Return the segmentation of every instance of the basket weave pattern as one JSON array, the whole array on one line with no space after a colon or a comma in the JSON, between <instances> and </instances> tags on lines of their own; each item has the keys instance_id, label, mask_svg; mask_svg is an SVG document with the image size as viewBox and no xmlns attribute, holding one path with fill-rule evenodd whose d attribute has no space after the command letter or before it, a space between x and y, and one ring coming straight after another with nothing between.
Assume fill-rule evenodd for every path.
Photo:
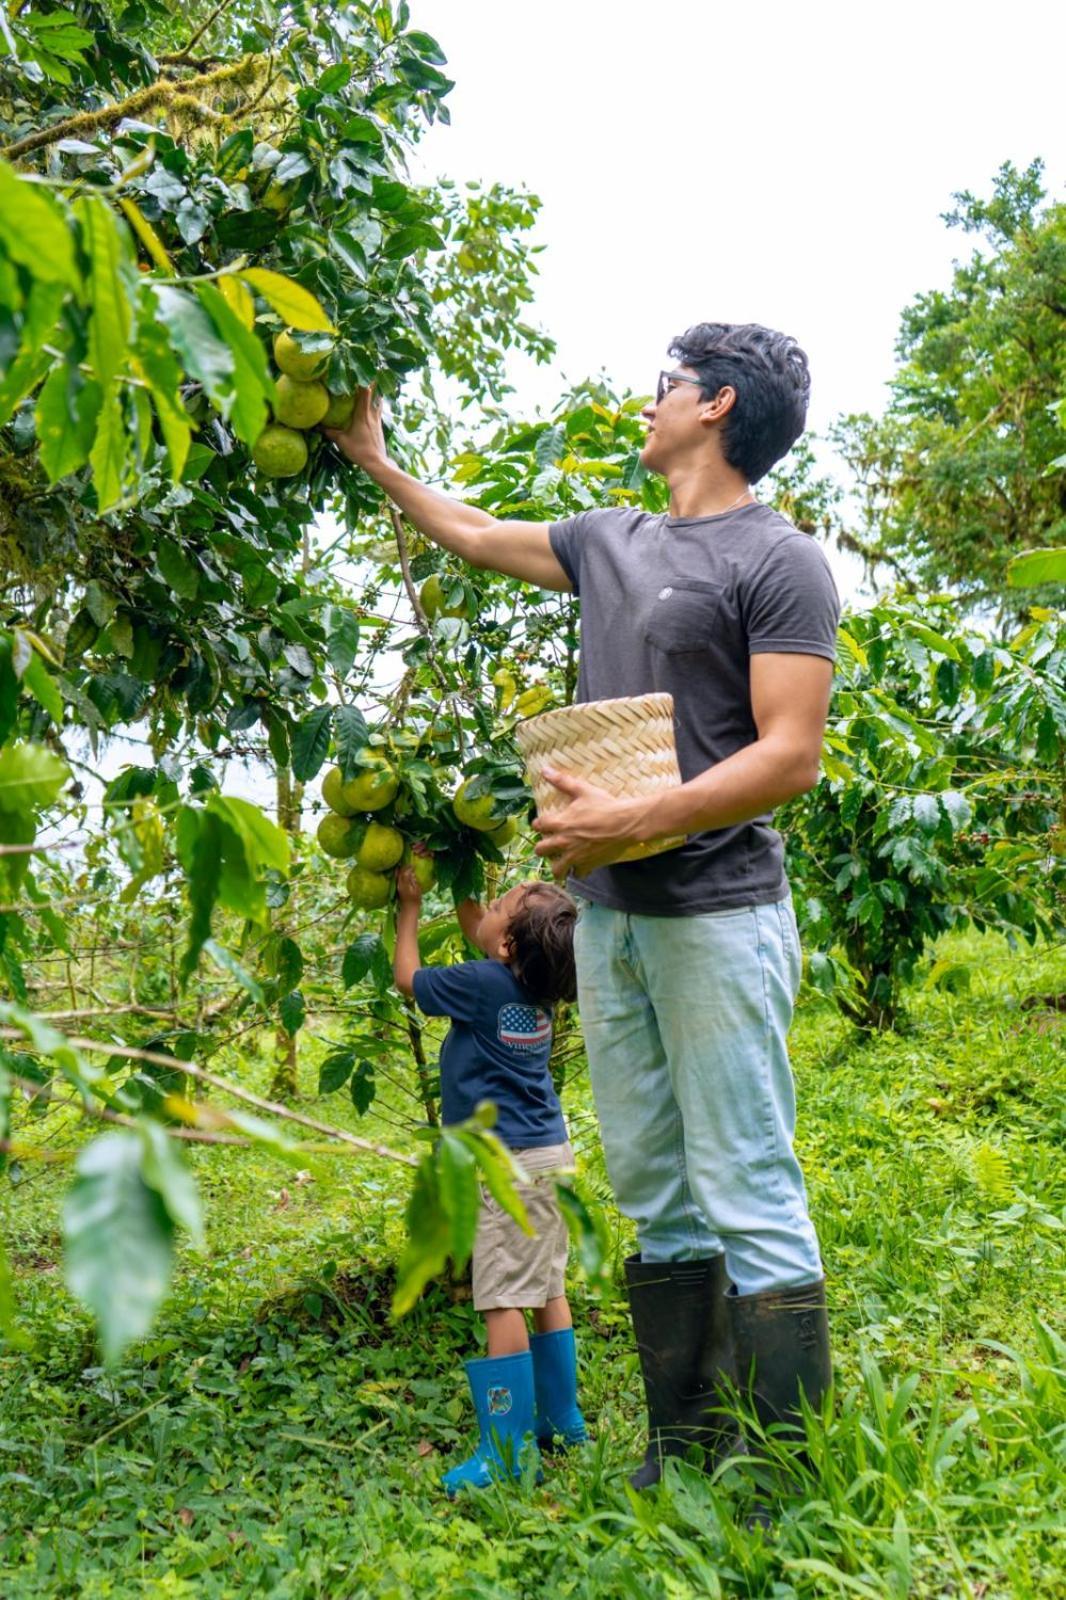
<instances>
[{"instance_id":1,"label":"basket weave pattern","mask_svg":"<svg viewBox=\"0 0 1066 1600\"><path fill-rule=\"evenodd\" d=\"M619 797L634 797L681 785L674 738L673 698L669 693L655 694L591 702L553 710L519 723L514 735L525 759L527 775L539 811L558 810L563 800L558 790L543 777L543 767L550 766L584 779ZM631 845L616 861L640 860L673 849L684 843L684 834Z\"/></svg>"}]
</instances>

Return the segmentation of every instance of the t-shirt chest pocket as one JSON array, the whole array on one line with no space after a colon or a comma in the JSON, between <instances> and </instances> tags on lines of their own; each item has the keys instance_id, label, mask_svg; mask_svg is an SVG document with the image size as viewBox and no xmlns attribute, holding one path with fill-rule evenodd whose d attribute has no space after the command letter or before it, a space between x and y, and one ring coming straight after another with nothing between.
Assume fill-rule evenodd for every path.
<instances>
[{"instance_id":1,"label":"t-shirt chest pocket","mask_svg":"<svg viewBox=\"0 0 1066 1600\"><path fill-rule=\"evenodd\" d=\"M709 649L725 594L725 586L691 580L675 580L659 589L652 605L645 631L646 642L667 654L677 654Z\"/></svg>"}]
</instances>

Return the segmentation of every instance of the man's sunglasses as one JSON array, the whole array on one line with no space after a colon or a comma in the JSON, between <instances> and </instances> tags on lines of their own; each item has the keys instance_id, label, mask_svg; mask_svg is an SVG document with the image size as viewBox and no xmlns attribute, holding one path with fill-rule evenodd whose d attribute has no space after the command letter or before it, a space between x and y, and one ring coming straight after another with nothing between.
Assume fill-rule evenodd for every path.
<instances>
[{"instance_id":1,"label":"man's sunglasses","mask_svg":"<svg viewBox=\"0 0 1066 1600\"><path fill-rule=\"evenodd\" d=\"M698 378L689 377L681 374L660 371L656 391L655 404L660 404L671 389L680 384L689 384L701 388L703 387L702 381Z\"/></svg>"}]
</instances>

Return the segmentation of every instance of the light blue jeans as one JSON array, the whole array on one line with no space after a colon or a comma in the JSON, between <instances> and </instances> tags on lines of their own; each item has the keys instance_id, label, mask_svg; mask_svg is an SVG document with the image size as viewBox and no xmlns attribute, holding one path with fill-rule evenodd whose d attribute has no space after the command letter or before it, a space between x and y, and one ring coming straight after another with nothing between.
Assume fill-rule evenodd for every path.
<instances>
[{"instance_id":1,"label":"light blue jeans","mask_svg":"<svg viewBox=\"0 0 1066 1600\"><path fill-rule=\"evenodd\" d=\"M609 1176L621 1211L636 1222L641 1256L646 1261L694 1260L725 1252L727 1270L740 1295L809 1283L823 1274L801 1172L793 1150L795 1095L786 1042L801 970L798 934L790 898L777 903L685 917L648 917L582 901L575 935L580 1013Z\"/></svg>"}]
</instances>

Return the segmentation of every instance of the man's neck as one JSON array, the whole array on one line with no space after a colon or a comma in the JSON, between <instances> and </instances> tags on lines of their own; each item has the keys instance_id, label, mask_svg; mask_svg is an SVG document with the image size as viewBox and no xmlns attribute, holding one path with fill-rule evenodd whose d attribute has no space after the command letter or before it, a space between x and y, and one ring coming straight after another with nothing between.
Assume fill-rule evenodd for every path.
<instances>
[{"instance_id":1,"label":"man's neck","mask_svg":"<svg viewBox=\"0 0 1066 1600\"><path fill-rule=\"evenodd\" d=\"M679 467L669 473L668 481L670 492L669 515L673 517L695 518L712 516L749 502L753 497L746 479L741 473L719 461Z\"/></svg>"}]
</instances>

